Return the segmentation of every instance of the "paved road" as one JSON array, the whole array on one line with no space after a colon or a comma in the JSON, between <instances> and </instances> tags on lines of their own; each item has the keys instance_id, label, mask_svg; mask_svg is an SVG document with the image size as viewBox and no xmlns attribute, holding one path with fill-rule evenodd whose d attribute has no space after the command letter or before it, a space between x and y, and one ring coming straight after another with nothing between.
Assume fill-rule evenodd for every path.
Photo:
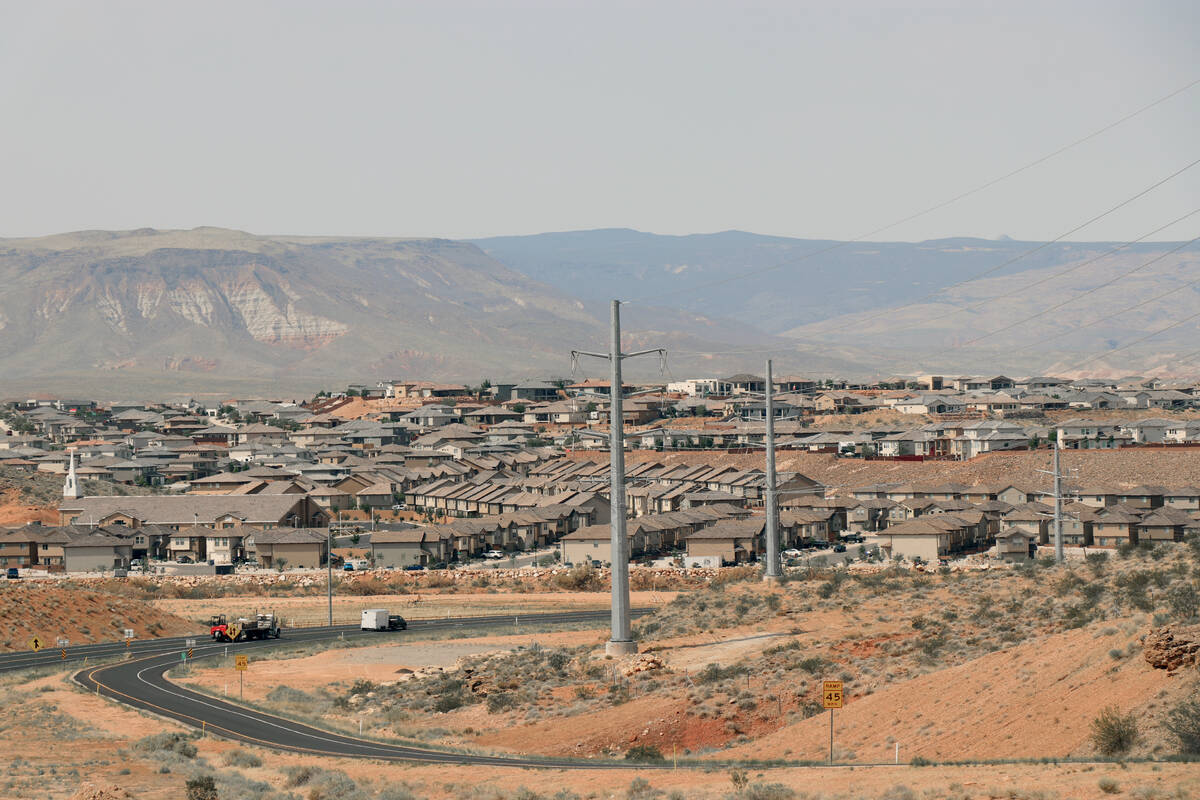
<instances>
[{"instance_id":1,"label":"paved road","mask_svg":"<svg viewBox=\"0 0 1200 800\"><path fill-rule=\"evenodd\" d=\"M179 664L182 639L166 639L130 645L135 657L113 664L84 668L73 679L86 690L106 696L128 706L158 714L195 728L231 739L275 749L330 756L479 765L587 769L630 768L628 763L535 757L497 757L449 752L354 738L285 719L180 687L165 679L165 671ZM256 650L341 638L352 640L364 637L377 640L405 636L405 632L363 632L350 625L319 628L285 630L283 639L221 644L201 638L194 649L195 660L220 656L227 652L252 655ZM410 632L442 630L471 626L508 624L515 619L511 616L487 616L410 621ZM609 611L575 611L521 615L517 620L532 625L579 622L602 622L609 619ZM28 668L14 655L0 657L0 672ZM96 645L103 649L111 656L113 645Z\"/></svg>"}]
</instances>

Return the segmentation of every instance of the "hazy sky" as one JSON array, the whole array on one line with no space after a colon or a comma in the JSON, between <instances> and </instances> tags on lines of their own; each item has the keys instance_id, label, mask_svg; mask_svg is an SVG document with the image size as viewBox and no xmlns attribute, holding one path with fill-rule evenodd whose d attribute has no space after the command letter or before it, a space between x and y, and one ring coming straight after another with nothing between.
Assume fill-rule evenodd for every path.
<instances>
[{"instance_id":1,"label":"hazy sky","mask_svg":"<svg viewBox=\"0 0 1200 800\"><path fill-rule=\"evenodd\" d=\"M507 2L49 2L0 2L0 236L37 235L84 228L231 226L256 232L461 237L606 227L684 234L732 229L814 238L849 238L896 220L1035 159L1200 77L1200 2L1096 2L829 3ZM1050 239L1200 157L1200 85L1116 129L990 191L876 237L909 240L956 235ZM1120 240L1135 237L1200 206L1199 165L1163 188L1071 238ZM1200 233L1195 217L1157 239L1189 239Z\"/></svg>"}]
</instances>

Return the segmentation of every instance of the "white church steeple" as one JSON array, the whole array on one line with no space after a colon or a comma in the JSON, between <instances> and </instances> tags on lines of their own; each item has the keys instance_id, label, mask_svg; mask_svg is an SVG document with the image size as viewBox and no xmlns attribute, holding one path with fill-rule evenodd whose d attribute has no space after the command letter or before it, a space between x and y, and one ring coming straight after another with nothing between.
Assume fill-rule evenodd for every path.
<instances>
[{"instance_id":1,"label":"white church steeple","mask_svg":"<svg viewBox=\"0 0 1200 800\"><path fill-rule=\"evenodd\" d=\"M80 497L75 461L75 451L72 447L69 452L70 456L69 467L63 489L63 497L67 499L76 499Z\"/></svg>"}]
</instances>

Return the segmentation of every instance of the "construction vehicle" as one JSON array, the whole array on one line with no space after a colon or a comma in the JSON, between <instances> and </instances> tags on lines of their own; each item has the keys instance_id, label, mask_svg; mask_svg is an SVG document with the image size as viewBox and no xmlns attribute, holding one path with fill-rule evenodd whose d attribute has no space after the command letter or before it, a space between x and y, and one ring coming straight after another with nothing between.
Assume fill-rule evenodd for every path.
<instances>
[{"instance_id":1,"label":"construction vehicle","mask_svg":"<svg viewBox=\"0 0 1200 800\"><path fill-rule=\"evenodd\" d=\"M257 613L251 618L242 617L229 622L225 614L213 615L210 620L210 635L213 640L221 642L238 642L280 637L280 625L274 613Z\"/></svg>"}]
</instances>

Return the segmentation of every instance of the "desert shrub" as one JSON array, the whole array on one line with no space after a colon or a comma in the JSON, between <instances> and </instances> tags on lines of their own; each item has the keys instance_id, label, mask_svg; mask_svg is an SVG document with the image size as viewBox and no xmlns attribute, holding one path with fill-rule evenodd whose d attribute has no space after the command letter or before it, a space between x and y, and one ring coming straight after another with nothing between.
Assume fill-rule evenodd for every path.
<instances>
[{"instance_id":1,"label":"desert shrub","mask_svg":"<svg viewBox=\"0 0 1200 800\"><path fill-rule=\"evenodd\" d=\"M1093 612L1091 604L1084 603L1065 606L1062 613L1062 620L1065 627L1069 629L1073 629L1083 627L1092 621L1093 617Z\"/></svg>"},{"instance_id":2,"label":"desert shrub","mask_svg":"<svg viewBox=\"0 0 1200 800\"><path fill-rule=\"evenodd\" d=\"M823 671L827 668L828 662L823 658L819 656L810 656L795 662L796 669L813 674L817 674Z\"/></svg>"},{"instance_id":3,"label":"desert shrub","mask_svg":"<svg viewBox=\"0 0 1200 800\"><path fill-rule=\"evenodd\" d=\"M911 766L918 767L930 766L933 762L928 759L921 756L916 756L911 759L910 764Z\"/></svg>"},{"instance_id":4,"label":"desert shrub","mask_svg":"<svg viewBox=\"0 0 1200 800\"><path fill-rule=\"evenodd\" d=\"M312 777L308 783L309 789L305 796L307 800L366 800L365 796L359 789L355 781L343 772L335 770L325 770Z\"/></svg>"},{"instance_id":5,"label":"desert shrub","mask_svg":"<svg viewBox=\"0 0 1200 800\"><path fill-rule=\"evenodd\" d=\"M435 712L444 713L454 710L463 706L466 702L461 689L456 689L447 692L439 696L434 702L432 707Z\"/></svg>"},{"instance_id":6,"label":"desert shrub","mask_svg":"<svg viewBox=\"0 0 1200 800\"><path fill-rule=\"evenodd\" d=\"M375 797L375 800L419 800L406 785L402 785L390 784L379 790Z\"/></svg>"},{"instance_id":7,"label":"desert shrub","mask_svg":"<svg viewBox=\"0 0 1200 800\"><path fill-rule=\"evenodd\" d=\"M1163 724L1166 729L1176 740L1180 753L1187 755L1200 755L1200 695L1194 695L1190 698L1182 702L1168 713L1167 717Z\"/></svg>"},{"instance_id":8,"label":"desert shrub","mask_svg":"<svg viewBox=\"0 0 1200 800\"><path fill-rule=\"evenodd\" d=\"M1115 756L1128 752L1137 742L1139 737L1136 718L1133 714L1123 715L1116 706L1108 706L1091 722L1091 740L1098 751L1105 756Z\"/></svg>"},{"instance_id":9,"label":"desert shrub","mask_svg":"<svg viewBox=\"0 0 1200 800\"><path fill-rule=\"evenodd\" d=\"M376 577L370 576L358 580L344 581L338 588L338 593L361 596L389 594L393 590L386 582Z\"/></svg>"},{"instance_id":10,"label":"desert shrub","mask_svg":"<svg viewBox=\"0 0 1200 800\"><path fill-rule=\"evenodd\" d=\"M1178 617L1189 620L1195 618L1200 611L1200 595L1197 591L1195 585L1189 582L1178 582L1167 591L1167 602L1173 614Z\"/></svg>"},{"instance_id":11,"label":"desert shrub","mask_svg":"<svg viewBox=\"0 0 1200 800\"><path fill-rule=\"evenodd\" d=\"M552 581L555 586L570 591L599 591L602 587L602 581L598 572L589 564L583 564L572 568L566 572L554 575Z\"/></svg>"},{"instance_id":12,"label":"desert shrub","mask_svg":"<svg viewBox=\"0 0 1200 800\"><path fill-rule=\"evenodd\" d=\"M638 777L632 780L630 785L626 792L625 797L629 800L649 800L662 796L663 792L654 788L646 779Z\"/></svg>"},{"instance_id":13,"label":"desert shrub","mask_svg":"<svg viewBox=\"0 0 1200 800\"><path fill-rule=\"evenodd\" d=\"M285 786L289 788L299 787L308 784L311 780L322 772L321 768L305 765L300 766L291 766L283 768L283 773L285 777Z\"/></svg>"},{"instance_id":14,"label":"desert shrub","mask_svg":"<svg viewBox=\"0 0 1200 800\"><path fill-rule=\"evenodd\" d=\"M1120 790L1118 782L1111 778L1103 778L1098 782L1098 786L1101 791L1106 794L1116 794L1120 792Z\"/></svg>"},{"instance_id":15,"label":"desert shrub","mask_svg":"<svg viewBox=\"0 0 1200 800\"><path fill-rule=\"evenodd\" d=\"M501 691L488 693L486 704L489 713L498 713L513 708L517 703L517 699L514 693Z\"/></svg>"},{"instance_id":16,"label":"desert shrub","mask_svg":"<svg viewBox=\"0 0 1200 800\"><path fill-rule=\"evenodd\" d=\"M747 785L737 797L741 800L790 800L796 796L795 791L785 785L777 783L760 784L752 783Z\"/></svg>"},{"instance_id":17,"label":"desert shrub","mask_svg":"<svg viewBox=\"0 0 1200 800\"><path fill-rule=\"evenodd\" d=\"M776 655L790 651L800 649L802 645L799 641L795 639L767 648L763 651L766 656Z\"/></svg>"},{"instance_id":18,"label":"desert shrub","mask_svg":"<svg viewBox=\"0 0 1200 800\"><path fill-rule=\"evenodd\" d=\"M1147 570L1133 570L1118 577L1115 584L1122 589L1122 595L1124 599L1137 609L1144 611L1153 611L1154 603L1148 594L1148 590L1153 580L1153 575Z\"/></svg>"},{"instance_id":19,"label":"desert shrub","mask_svg":"<svg viewBox=\"0 0 1200 800\"><path fill-rule=\"evenodd\" d=\"M162 733L145 737L134 744L138 749L149 752L173 752L190 759L195 758L197 754L197 748L190 742L191 737L185 734L173 733Z\"/></svg>"},{"instance_id":20,"label":"desert shrub","mask_svg":"<svg viewBox=\"0 0 1200 800\"><path fill-rule=\"evenodd\" d=\"M185 784L186 796L187 800L218 800L218 793L213 776L206 775L188 779Z\"/></svg>"},{"instance_id":21,"label":"desert shrub","mask_svg":"<svg viewBox=\"0 0 1200 800\"><path fill-rule=\"evenodd\" d=\"M652 745L635 745L626 751L624 758L629 761L662 761L664 758L660 750L656 747Z\"/></svg>"},{"instance_id":22,"label":"desert shrub","mask_svg":"<svg viewBox=\"0 0 1200 800\"><path fill-rule=\"evenodd\" d=\"M898 785L892 787L880 796L880 800L917 800L918 796L912 789L904 785Z\"/></svg>"},{"instance_id":23,"label":"desert shrub","mask_svg":"<svg viewBox=\"0 0 1200 800\"><path fill-rule=\"evenodd\" d=\"M244 750L236 749L227 752L223 759L224 765L245 768L261 767L262 762L260 758L254 754Z\"/></svg>"},{"instance_id":24,"label":"desert shrub","mask_svg":"<svg viewBox=\"0 0 1200 800\"><path fill-rule=\"evenodd\" d=\"M1098 582L1084 584L1080 587L1080 591L1084 598L1088 603L1093 605L1098 602L1103 595L1107 588L1103 583Z\"/></svg>"},{"instance_id":25,"label":"desert shrub","mask_svg":"<svg viewBox=\"0 0 1200 800\"><path fill-rule=\"evenodd\" d=\"M727 667L723 667L716 662L705 665L696 676L695 681L702 684L713 683L733 677L743 675L746 671L745 667L738 665L732 665Z\"/></svg>"}]
</instances>

